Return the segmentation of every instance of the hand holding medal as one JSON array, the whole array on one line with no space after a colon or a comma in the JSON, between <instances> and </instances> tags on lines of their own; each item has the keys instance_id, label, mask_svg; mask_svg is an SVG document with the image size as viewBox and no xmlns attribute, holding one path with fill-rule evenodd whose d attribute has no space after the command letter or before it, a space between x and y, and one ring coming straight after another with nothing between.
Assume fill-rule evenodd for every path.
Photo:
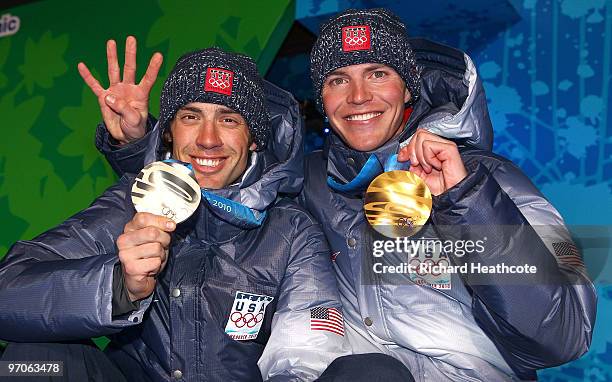
<instances>
[{"instance_id":1,"label":"hand holding medal","mask_svg":"<svg viewBox=\"0 0 612 382\"><path fill-rule=\"evenodd\" d=\"M418 232L429 218L432 207L432 194L438 196L455 185L468 175L455 143L423 130L418 130L412 137L409 144L401 148L397 158L400 163L410 161L409 171L397 170L385 172L374 179L367 190L364 202L364 209L369 223L379 233L392 238L413 236Z\"/></svg>"},{"instance_id":2,"label":"hand holding medal","mask_svg":"<svg viewBox=\"0 0 612 382\"><path fill-rule=\"evenodd\" d=\"M418 176L427 184L433 195L438 196L454 186L466 177L467 173L456 144L453 142L423 130L417 130L407 145L400 148L398 155L398 161L403 162L410 161L410 166L409 171Z\"/></svg>"},{"instance_id":3,"label":"hand holding medal","mask_svg":"<svg viewBox=\"0 0 612 382\"><path fill-rule=\"evenodd\" d=\"M168 259L170 244L172 239L171 234L175 229L177 224L187 219L198 207L201 197L200 189L192 169L177 161L170 160L162 162L154 162L144 167L135 180L131 190L131 198L137 213L125 226L123 232L117 239L118 256L122 266L124 281L130 301L136 301L148 297L153 291L156 284L156 278L164 269Z\"/></svg>"}]
</instances>

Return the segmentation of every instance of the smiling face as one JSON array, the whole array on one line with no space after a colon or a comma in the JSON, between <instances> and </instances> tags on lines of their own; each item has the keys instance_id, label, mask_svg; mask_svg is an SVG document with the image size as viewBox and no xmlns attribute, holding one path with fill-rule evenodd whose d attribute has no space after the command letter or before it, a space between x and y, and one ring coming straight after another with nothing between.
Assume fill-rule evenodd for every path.
<instances>
[{"instance_id":1,"label":"smiling face","mask_svg":"<svg viewBox=\"0 0 612 382\"><path fill-rule=\"evenodd\" d=\"M361 151L371 151L377 149L401 132L405 103L409 101L411 96L404 82L394 69L382 64L359 64L340 68L330 73L325 79L322 90L322 97L324 109L332 128L349 147Z\"/></svg>"},{"instance_id":2,"label":"smiling face","mask_svg":"<svg viewBox=\"0 0 612 382\"><path fill-rule=\"evenodd\" d=\"M174 159L189 163L193 166L200 187L212 189L218 189L226 187L234 182L245 172L248 160L249 151L256 148L255 143L251 143L249 129L243 117L239 114L226 106L208 103L192 102L179 109L170 125L172 140L172 155Z\"/></svg>"}]
</instances>

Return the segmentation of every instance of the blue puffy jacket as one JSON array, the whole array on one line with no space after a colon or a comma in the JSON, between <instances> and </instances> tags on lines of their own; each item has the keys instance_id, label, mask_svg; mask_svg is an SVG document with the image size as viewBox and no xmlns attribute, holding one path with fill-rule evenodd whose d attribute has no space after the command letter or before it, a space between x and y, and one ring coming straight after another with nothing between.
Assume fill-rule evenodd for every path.
<instances>
[{"instance_id":1,"label":"blue puffy jacket","mask_svg":"<svg viewBox=\"0 0 612 382\"><path fill-rule=\"evenodd\" d=\"M177 227L172 239L168 263L159 277L154 294L140 302L139 309L118 317L112 315L113 271L118 261L116 240L135 211L129 196L134 175L126 175L88 208L34 239L16 243L0 264L0 339L20 342L61 341L107 335L112 339L105 352L131 381L168 381L180 370L184 381L311 380L317 377L333 359L348 353L348 346L343 335L342 312L326 241L318 223L292 200L280 195L299 192L302 181L302 132L296 104L290 95L268 85L267 96L273 120L274 140L266 150L252 154L249 167L239 183L213 193L231 201L232 212L203 200L194 216ZM312 312L336 315L332 330L318 330L312 325ZM235 213L237 208L266 218L259 224ZM146 152L160 143L156 141L139 148L144 155L156 156Z\"/></svg>"}]
</instances>

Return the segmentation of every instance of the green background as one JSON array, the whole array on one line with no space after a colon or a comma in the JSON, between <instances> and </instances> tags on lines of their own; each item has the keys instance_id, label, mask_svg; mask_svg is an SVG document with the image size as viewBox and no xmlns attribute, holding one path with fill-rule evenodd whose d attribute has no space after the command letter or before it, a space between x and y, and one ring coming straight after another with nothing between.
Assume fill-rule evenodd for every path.
<instances>
[{"instance_id":1,"label":"green background","mask_svg":"<svg viewBox=\"0 0 612 382\"><path fill-rule=\"evenodd\" d=\"M230 50L247 54L256 59L263 74L267 70L294 20L295 4L292 0L219 2L199 1L119 1L113 0L102 2L66 0L36 2L2 11L0 15L8 14L19 17L21 25L16 35L0 37L0 126L3 136L0 140L0 214L3 223L0 232L0 259L4 256L11 244L20 239L29 239L54 226L88 205L116 180L114 173L94 146L95 127L101 118L96 98L78 75L77 63L83 60L106 88L108 83L106 65L106 39L116 39L122 66L125 37L132 34L138 39L138 82L152 54L158 50L165 56L159 78L163 80L181 54L214 45ZM156 116L159 108L157 102L163 81L159 79L152 92L151 112Z\"/></svg>"}]
</instances>

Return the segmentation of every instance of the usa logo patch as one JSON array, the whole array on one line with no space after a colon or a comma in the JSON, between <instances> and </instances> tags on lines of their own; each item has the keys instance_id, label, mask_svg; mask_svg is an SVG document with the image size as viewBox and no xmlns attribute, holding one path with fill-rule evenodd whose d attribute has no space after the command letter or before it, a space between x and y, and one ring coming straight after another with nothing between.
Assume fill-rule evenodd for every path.
<instances>
[{"instance_id":1,"label":"usa logo patch","mask_svg":"<svg viewBox=\"0 0 612 382\"><path fill-rule=\"evenodd\" d=\"M257 338L259 332L265 316L265 310L267 306L274 298L269 296L237 291L236 293L231 312L226 325L225 331L229 336L235 340L242 341L251 340Z\"/></svg>"},{"instance_id":2,"label":"usa logo patch","mask_svg":"<svg viewBox=\"0 0 612 382\"><path fill-rule=\"evenodd\" d=\"M234 73L228 70L217 68L207 68L205 80L205 91L214 92L230 96L232 91Z\"/></svg>"},{"instance_id":3,"label":"usa logo patch","mask_svg":"<svg viewBox=\"0 0 612 382\"><path fill-rule=\"evenodd\" d=\"M345 52L365 50L370 50L371 46L371 38L370 27L367 25L360 25L356 26L347 26L342 28L342 35L343 51Z\"/></svg>"}]
</instances>

